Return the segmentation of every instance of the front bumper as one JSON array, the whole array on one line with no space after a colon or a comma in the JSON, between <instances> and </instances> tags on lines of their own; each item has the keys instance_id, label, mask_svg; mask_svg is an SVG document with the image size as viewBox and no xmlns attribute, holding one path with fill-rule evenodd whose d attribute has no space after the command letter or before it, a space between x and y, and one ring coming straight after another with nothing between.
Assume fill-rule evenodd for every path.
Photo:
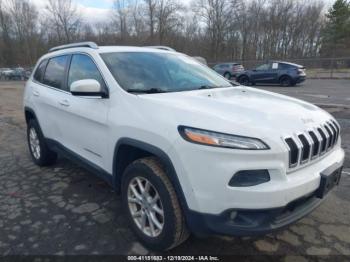
<instances>
[{"instance_id":1,"label":"front bumper","mask_svg":"<svg viewBox=\"0 0 350 262\"><path fill-rule=\"evenodd\" d=\"M195 212L190 213L189 227L196 235L205 235L216 234L238 236L248 236L266 234L284 228L305 216L314 210L322 201L325 195L320 193L321 185L319 189L312 193L297 199L289 203L283 207L268 209L258 209L254 210L244 209L232 209L224 211L220 215L202 214ZM337 184L339 181L340 175L343 167L337 163L327 169L327 172L336 173L337 175Z\"/></svg>"},{"instance_id":2,"label":"front bumper","mask_svg":"<svg viewBox=\"0 0 350 262\"><path fill-rule=\"evenodd\" d=\"M247 209L251 210L262 209L269 209L283 207L295 200L316 191L320 184L321 177L320 173L335 163L342 164L344 160L344 152L340 146L340 142L329 152L313 162L295 170L291 171L287 168L288 158L288 154L287 150L281 151L277 148L264 151L258 151L230 150L193 144L183 140L178 140L175 147L177 150L168 151L174 165L187 205L189 209L200 213L216 215L222 214L225 210L234 209ZM268 170L271 178L269 182L260 184L255 186L241 187L233 187L229 186L229 181L236 172L243 170L258 170L264 169ZM269 145L273 145L273 141L269 141L265 139Z\"/></svg>"},{"instance_id":3,"label":"front bumper","mask_svg":"<svg viewBox=\"0 0 350 262\"><path fill-rule=\"evenodd\" d=\"M196 212L191 212L190 218L187 222L190 229L195 235L203 236L216 234L234 236L250 236L266 234L284 228L300 219L315 209L323 200L318 198L313 195L303 198L284 207L279 208L256 210L228 210L219 215L203 214ZM235 216L232 220L231 214L234 212Z\"/></svg>"}]
</instances>

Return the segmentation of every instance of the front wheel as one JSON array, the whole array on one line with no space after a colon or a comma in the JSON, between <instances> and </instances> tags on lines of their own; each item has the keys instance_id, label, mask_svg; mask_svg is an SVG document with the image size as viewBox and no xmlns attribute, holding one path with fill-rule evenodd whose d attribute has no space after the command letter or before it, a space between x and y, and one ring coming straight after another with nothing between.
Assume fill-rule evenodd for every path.
<instances>
[{"instance_id":1,"label":"front wheel","mask_svg":"<svg viewBox=\"0 0 350 262\"><path fill-rule=\"evenodd\" d=\"M155 157L147 157L135 161L128 166L124 172L122 184L122 201L123 207L126 212L131 227L139 239L146 247L156 250L168 250L180 244L187 239L189 235L184 219L181 208L174 189L161 164Z\"/></svg>"},{"instance_id":2,"label":"front wheel","mask_svg":"<svg viewBox=\"0 0 350 262\"><path fill-rule=\"evenodd\" d=\"M230 80L232 76L231 75L229 72L227 72L223 75L226 79Z\"/></svg>"}]
</instances>

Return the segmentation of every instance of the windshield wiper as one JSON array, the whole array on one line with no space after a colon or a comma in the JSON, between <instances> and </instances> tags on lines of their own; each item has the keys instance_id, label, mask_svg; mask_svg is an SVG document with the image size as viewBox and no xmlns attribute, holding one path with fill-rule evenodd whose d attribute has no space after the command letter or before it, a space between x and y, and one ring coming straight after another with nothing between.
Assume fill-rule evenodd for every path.
<instances>
[{"instance_id":1,"label":"windshield wiper","mask_svg":"<svg viewBox=\"0 0 350 262\"><path fill-rule=\"evenodd\" d=\"M132 93L143 93L150 94L161 93L165 93L167 92L163 90L158 88L151 88L149 89L128 89L125 91Z\"/></svg>"},{"instance_id":2,"label":"windshield wiper","mask_svg":"<svg viewBox=\"0 0 350 262\"><path fill-rule=\"evenodd\" d=\"M197 88L198 90L205 89L211 89L219 87L217 86L203 85Z\"/></svg>"}]
</instances>

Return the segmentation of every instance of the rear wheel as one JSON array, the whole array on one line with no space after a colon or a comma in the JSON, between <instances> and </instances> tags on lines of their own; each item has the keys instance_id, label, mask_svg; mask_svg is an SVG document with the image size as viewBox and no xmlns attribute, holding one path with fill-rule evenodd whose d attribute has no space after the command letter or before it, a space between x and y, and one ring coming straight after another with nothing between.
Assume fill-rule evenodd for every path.
<instances>
[{"instance_id":1,"label":"rear wheel","mask_svg":"<svg viewBox=\"0 0 350 262\"><path fill-rule=\"evenodd\" d=\"M129 222L133 230L141 242L147 247L156 250L165 250L170 249L180 244L187 239L189 235L184 219L181 208L174 189L161 164L155 157L147 157L135 161L127 167L123 175L122 188L122 203L128 217Z\"/></svg>"},{"instance_id":2,"label":"rear wheel","mask_svg":"<svg viewBox=\"0 0 350 262\"><path fill-rule=\"evenodd\" d=\"M250 85L250 82L249 77L244 75L244 76L239 77L238 81L241 85L245 85L246 86Z\"/></svg>"},{"instance_id":3,"label":"rear wheel","mask_svg":"<svg viewBox=\"0 0 350 262\"><path fill-rule=\"evenodd\" d=\"M49 149L47 145L44 137L36 120L32 119L31 119L28 124L27 129L27 137L29 149L32 158L35 164L39 166L45 166L53 164L56 160L57 158L57 154Z\"/></svg>"},{"instance_id":4,"label":"rear wheel","mask_svg":"<svg viewBox=\"0 0 350 262\"><path fill-rule=\"evenodd\" d=\"M292 86L293 84L293 83L292 79L288 76L282 76L280 79L280 85L284 87Z\"/></svg>"}]
</instances>

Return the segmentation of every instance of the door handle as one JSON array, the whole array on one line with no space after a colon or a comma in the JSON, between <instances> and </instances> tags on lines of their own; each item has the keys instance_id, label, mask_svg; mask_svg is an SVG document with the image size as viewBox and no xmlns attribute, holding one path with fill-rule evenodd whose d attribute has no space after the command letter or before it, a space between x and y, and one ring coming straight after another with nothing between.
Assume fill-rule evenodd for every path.
<instances>
[{"instance_id":1,"label":"door handle","mask_svg":"<svg viewBox=\"0 0 350 262\"><path fill-rule=\"evenodd\" d=\"M33 95L39 97L37 96L41 96L40 95L39 91L35 90L33 90Z\"/></svg>"},{"instance_id":2,"label":"door handle","mask_svg":"<svg viewBox=\"0 0 350 262\"><path fill-rule=\"evenodd\" d=\"M69 100L63 100L59 102L59 104L66 107L70 106L69 102L67 101Z\"/></svg>"}]
</instances>

